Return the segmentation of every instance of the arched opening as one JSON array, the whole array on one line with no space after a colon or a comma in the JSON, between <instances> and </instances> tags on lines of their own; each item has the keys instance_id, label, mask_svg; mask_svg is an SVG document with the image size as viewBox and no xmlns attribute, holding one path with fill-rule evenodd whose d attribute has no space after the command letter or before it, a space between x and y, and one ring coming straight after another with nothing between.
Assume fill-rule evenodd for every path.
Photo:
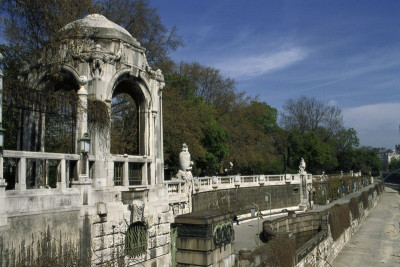
<instances>
[{"instance_id":1,"label":"arched opening","mask_svg":"<svg viewBox=\"0 0 400 267\"><path fill-rule=\"evenodd\" d=\"M46 99L45 111L44 152L63 153L75 153L76 148L76 123L78 103L78 97L76 93L79 88L78 84L72 75L68 73L63 73L63 77L55 82L51 89L45 91L48 91Z\"/></svg>"},{"instance_id":2,"label":"arched opening","mask_svg":"<svg viewBox=\"0 0 400 267\"><path fill-rule=\"evenodd\" d=\"M144 147L145 147L144 141L145 129L144 125L145 117L143 116L144 104L144 97L142 92L136 82L132 80L125 79L118 83L113 92L113 96L111 106L111 131L110 135L111 139L111 148L110 150L112 154L145 155Z\"/></svg>"}]
</instances>

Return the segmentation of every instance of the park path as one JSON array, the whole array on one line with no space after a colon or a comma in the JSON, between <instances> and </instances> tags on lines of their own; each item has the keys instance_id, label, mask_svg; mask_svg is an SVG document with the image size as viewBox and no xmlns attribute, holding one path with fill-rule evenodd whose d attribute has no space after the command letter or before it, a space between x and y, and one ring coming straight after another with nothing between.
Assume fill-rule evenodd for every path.
<instances>
[{"instance_id":1,"label":"park path","mask_svg":"<svg viewBox=\"0 0 400 267\"><path fill-rule=\"evenodd\" d=\"M370 267L383 267L400 266L400 196L399 192L390 187L386 186L385 193L380 196L380 200L377 205L361 225L359 229L348 242L336 258L332 264L333 267Z\"/></svg>"}]
</instances>

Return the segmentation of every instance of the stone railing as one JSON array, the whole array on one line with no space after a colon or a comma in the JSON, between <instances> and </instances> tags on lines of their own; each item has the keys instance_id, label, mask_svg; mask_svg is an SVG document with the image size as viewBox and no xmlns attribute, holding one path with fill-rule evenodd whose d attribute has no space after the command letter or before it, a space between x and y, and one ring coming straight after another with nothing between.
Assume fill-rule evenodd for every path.
<instances>
[{"instance_id":1,"label":"stone railing","mask_svg":"<svg viewBox=\"0 0 400 267\"><path fill-rule=\"evenodd\" d=\"M148 166L150 164L153 162L152 157L131 155L124 154L126 155L112 155L109 164L111 164L110 169L114 170L113 171L113 180L115 186L125 186L134 188L135 187L141 187L146 186L152 183L152 181L149 181ZM135 166L136 170L140 170L140 175L136 177L132 174L132 164L136 164L138 166ZM94 157L89 156L89 161L95 161Z\"/></svg>"},{"instance_id":2,"label":"stone railing","mask_svg":"<svg viewBox=\"0 0 400 267\"><path fill-rule=\"evenodd\" d=\"M47 189L54 188L63 189L67 188L72 175L77 172L78 161L81 159L80 155L74 154L49 153L43 152L36 152L18 151L4 150L2 159L5 167L2 173L4 178L5 173L10 172L15 178L15 184L9 184L7 189L13 189L23 191L29 189ZM49 181L50 171L56 174L56 181ZM27 176L30 176L30 184L27 184ZM4 167L2 163L0 167ZM67 162L70 163L67 167Z\"/></svg>"},{"instance_id":3,"label":"stone railing","mask_svg":"<svg viewBox=\"0 0 400 267\"><path fill-rule=\"evenodd\" d=\"M4 163L0 167L3 167L2 178L7 180L7 190L49 189L71 187L71 182L78 180L84 171L86 176L90 179L90 167L96 160L95 155L87 155L88 164L86 173L83 169L82 162L83 156L79 154L70 154L26 151L4 150L1 159ZM148 167L153 161L151 157L126 155L112 155L108 162L109 169L114 173L114 186L141 187L149 185L153 182L149 180ZM134 172L132 171L131 164L135 164L135 168L140 168L138 177L132 177ZM105 187L106 185L98 181L93 183L93 187ZM117 173L120 177L115 177ZM116 178L119 179L116 183Z\"/></svg>"},{"instance_id":4,"label":"stone railing","mask_svg":"<svg viewBox=\"0 0 400 267\"><path fill-rule=\"evenodd\" d=\"M202 177L195 178L192 180L193 186L193 194L197 193L215 190L219 190L235 188L244 187L269 186L275 185L294 184L300 184L302 179L301 175L297 174L278 174L276 175L261 175L243 176L239 175L233 176L224 176ZM306 178L307 179L307 183L311 183L312 179L312 175L308 174Z\"/></svg>"}]
</instances>

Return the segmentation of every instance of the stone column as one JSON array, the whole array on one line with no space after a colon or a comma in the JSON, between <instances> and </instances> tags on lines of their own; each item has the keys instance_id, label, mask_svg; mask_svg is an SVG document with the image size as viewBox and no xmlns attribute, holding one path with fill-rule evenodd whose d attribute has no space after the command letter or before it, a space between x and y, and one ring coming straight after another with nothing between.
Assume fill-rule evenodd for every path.
<instances>
[{"instance_id":1,"label":"stone column","mask_svg":"<svg viewBox=\"0 0 400 267\"><path fill-rule=\"evenodd\" d=\"M92 201L91 200L91 191L92 182L89 176L89 166L88 155L81 155L81 160L77 163L78 173L78 181L74 181L71 183L71 187L78 188L81 193L81 199L83 205L90 205ZM85 86L87 82L87 78L84 76L80 76L79 80L80 88L77 93L78 94L79 102L77 119L77 127L78 139L82 137L87 131L87 98L88 94ZM77 146L76 152L80 154L80 147Z\"/></svg>"},{"instance_id":2,"label":"stone column","mask_svg":"<svg viewBox=\"0 0 400 267\"><path fill-rule=\"evenodd\" d=\"M82 136L88 132L88 123L87 116L88 100L87 102L88 94L85 88L87 82L87 78L84 76L80 76L79 82L80 88L77 93L79 98L77 130L78 130L78 139L84 137ZM89 179L89 164L87 155L81 155L81 160L79 168L79 180L84 179ZM80 149L81 148L77 147L77 153L80 153Z\"/></svg>"},{"instance_id":3,"label":"stone column","mask_svg":"<svg viewBox=\"0 0 400 267\"><path fill-rule=\"evenodd\" d=\"M0 197L5 195L5 189L7 185L7 184L4 179L3 172L3 149L1 146L0 151L1 149L0 154ZM2 128L2 110L3 88L3 73L1 69L0 70L0 128ZM0 63L2 62L3 58L2 54L0 52ZM4 142L3 145L4 147Z\"/></svg>"},{"instance_id":4,"label":"stone column","mask_svg":"<svg viewBox=\"0 0 400 267\"><path fill-rule=\"evenodd\" d=\"M2 106L3 90L3 73L1 67L0 70L0 124L2 121ZM3 56L0 52L0 63L1 63L3 59Z\"/></svg>"},{"instance_id":5,"label":"stone column","mask_svg":"<svg viewBox=\"0 0 400 267\"><path fill-rule=\"evenodd\" d=\"M7 184L4 178L3 173L3 149L1 146L0 151L0 202L0 226L4 226L7 225L7 215L4 211L4 206L5 208L7 204L5 191ZM3 73L0 67L0 128L2 128L2 112L3 86ZM0 63L2 62L3 58L2 54L0 52ZM4 142L3 145L4 147Z\"/></svg>"},{"instance_id":6,"label":"stone column","mask_svg":"<svg viewBox=\"0 0 400 267\"><path fill-rule=\"evenodd\" d=\"M129 162L127 161L126 160L123 164L123 169L122 176L123 174L122 181L122 185L125 186L129 186ZM126 156L127 158L127 155Z\"/></svg>"}]
</instances>

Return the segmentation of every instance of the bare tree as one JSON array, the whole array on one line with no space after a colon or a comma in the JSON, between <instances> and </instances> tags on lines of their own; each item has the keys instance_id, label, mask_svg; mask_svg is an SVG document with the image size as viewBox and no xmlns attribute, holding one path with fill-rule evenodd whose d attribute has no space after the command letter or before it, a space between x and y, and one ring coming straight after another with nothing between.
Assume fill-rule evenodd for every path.
<instances>
[{"instance_id":1,"label":"bare tree","mask_svg":"<svg viewBox=\"0 0 400 267\"><path fill-rule=\"evenodd\" d=\"M232 105L242 102L247 102L248 99L245 100L244 93L240 92L236 92L235 81L230 78L223 77L219 70L212 67L204 66L197 62L188 63L184 62L180 62L177 72L192 81L194 85L193 94L197 96L202 97L205 102L213 104L216 108L217 112L217 120L232 109Z\"/></svg>"},{"instance_id":2,"label":"bare tree","mask_svg":"<svg viewBox=\"0 0 400 267\"><path fill-rule=\"evenodd\" d=\"M98 9L92 0L0 0L0 6L2 11L0 22L4 24L4 36L10 46L17 47L25 51L29 51L30 59L36 60L43 55L44 51L52 47L58 47L57 42L61 39L66 38L65 32L61 33L60 31L63 26L89 13L95 12Z\"/></svg>"},{"instance_id":3,"label":"bare tree","mask_svg":"<svg viewBox=\"0 0 400 267\"><path fill-rule=\"evenodd\" d=\"M146 55L150 65L157 68L161 68L164 73L169 71L172 67L173 63L168 54L183 45L182 37L177 34L177 29L174 25L170 30L161 22L161 18L156 8L150 7L150 0L100 0L99 5L103 7L102 14L112 21L122 26L146 48Z\"/></svg>"},{"instance_id":4,"label":"bare tree","mask_svg":"<svg viewBox=\"0 0 400 267\"><path fill-rule=\"evenodd\" d=\"M283 106L283 112L280 120L283 127L289 130L297 130L303 133L311 130L316 131L320 127L325 127L332 135L343 128L343 118L341 110L339 108L328 105L319 100L314 97L310 98L305 96L302 96L296 99L288 99Z\"/></svg>"}]
</instances>

